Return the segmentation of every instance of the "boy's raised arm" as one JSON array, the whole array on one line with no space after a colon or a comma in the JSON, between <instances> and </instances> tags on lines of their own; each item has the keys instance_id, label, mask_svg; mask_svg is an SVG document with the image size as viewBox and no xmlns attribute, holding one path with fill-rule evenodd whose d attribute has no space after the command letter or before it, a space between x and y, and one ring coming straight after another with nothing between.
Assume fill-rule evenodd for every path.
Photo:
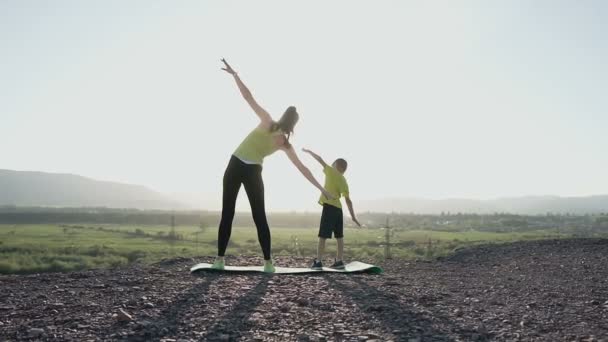
<instances>
[{"instance_id":1,"label":"boy's raised arm","mask_svg":"<svg viewBox=\"0 0 608 342\"><path fill-rule=\"evenodd\" d=\"M315 159L324 167L328 166L327 165L326 163L320 156L308 149L303 148L302 151L309 154Z\"/></svg>"},{"instance_id":2,"label":"boy's raised arm","mask_svg":"<svg viewBox=\"0 0 608 342\"><path fill-rule=\"evenodd\" d=\"M336 198L330 193L317 181L312 173L299 159L292 145L288 148L283 149L289 158L292 162L304 176L306 178L325 195L325 197L332 200Z\"/></svg>"},{"instance_id":3,"label":"boy's raised arm","mask_svg":"<svg viewBox=\"0 0 608 342\"><path fill-rule=\"evenodd\" d=\"M354 222L358 225L357 226L361 227L361 225L357 219L356 218L353 207L352 200L351 201L350 197L345 197L345 200L349 209L350 214L353 221Z\"/></svg>"}]
</instances>

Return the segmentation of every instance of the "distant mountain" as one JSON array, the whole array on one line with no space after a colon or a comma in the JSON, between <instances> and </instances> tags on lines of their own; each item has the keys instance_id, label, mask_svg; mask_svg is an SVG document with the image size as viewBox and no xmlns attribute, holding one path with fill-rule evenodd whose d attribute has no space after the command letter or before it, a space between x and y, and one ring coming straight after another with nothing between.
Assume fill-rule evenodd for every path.
<instances>
[{"instance_id":1,"label":"distant mountain","mask_svg":"<svg viewBox=\"0 0 608 342\"><path fill-rule=\"evenodd\" d=\"M97 207L178 210L196 208L208 209L217 206L217 199L211 200L204 194L188 196L175 194L171 197L152 190L143 186L95 180L76 175L26 171L0 170L0 205L68 207ZM491 213L500 212L524 214L567 213L579 214L608 212L608 194L583 197L534 196L495 199L491 200L447 199L436 200L413 198L391 198L376 200L359 201L355 203L357 211L391 212L430 214L449 213ZM171 199L178 198L180 202Z\"/></svg>"},{"instance_id":2,"label":"distant mountain","mask_svg":"<svg viewBox=\"0 0 608 342\"><path fill-rule=\"evenodd\" d=\"M443 212L458 213L489 213L500 212L524 214L568 213L579 214L608 212L608 195L596 195L598 196L576 197L542 196L534 196L503 198L488 200L452 199L435 200L411 198L396 198L376 200L362 201L357 206L359 211L390 212L436 214Z\"/></svg>"},{"instance_id":3,"label":"distant mountain","mask_svg":"<svg viewBox=\"0 0 608 342\"><path fill-rule=\"evenodd\" d=\"M76 175L26 171L0 170L0 205L32 206L83 207L135 208L142 209L182 209L182 205L159 193L142 186L95 180Z\"/></svg>"}]
</instances>

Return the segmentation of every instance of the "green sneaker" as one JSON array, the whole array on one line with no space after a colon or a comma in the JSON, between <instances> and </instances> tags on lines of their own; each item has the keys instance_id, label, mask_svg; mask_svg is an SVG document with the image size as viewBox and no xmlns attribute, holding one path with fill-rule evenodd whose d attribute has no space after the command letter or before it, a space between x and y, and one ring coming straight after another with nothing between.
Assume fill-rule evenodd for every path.
<instances>
[{"instance_id":1,"label":"green sneaker","mask_svg":"<svg viewBox=\"0 0 608 342\"><path fill-rule=\"evenodd\" d=\"M222 259L216 259L213 264L211 268L217 270L224 270L225 266L225 261Z\"/></svg>"},{"instance_id":2,"label":"green sneaker","mask_svg":"<svg viewBox=\"0 0 608 342\"><path fill-rule=\"evenodd\" d=\"M272 260L265 260L264 267L264 272L267 273L274 273L276 269L275 268L273 264Z\"/></svg>"}]
</instances>

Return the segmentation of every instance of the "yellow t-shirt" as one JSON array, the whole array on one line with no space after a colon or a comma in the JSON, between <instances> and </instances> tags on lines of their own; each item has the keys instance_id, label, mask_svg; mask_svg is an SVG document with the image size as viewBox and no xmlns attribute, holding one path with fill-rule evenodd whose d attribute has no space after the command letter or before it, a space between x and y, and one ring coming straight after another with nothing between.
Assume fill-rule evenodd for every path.
<instances>
[{"instance_id":1,"label":"yellow t-shirt","mask_svg":"<svg viewBox=\"0 0 608 342\"><path fill-rule=\"evenodd\" d=\"M341 196L348 198L349 196L349 190L347 182L344 176L338 171L334 167L327 165L323 171L325 175L325 184L324 188L336 198L333 200L329 200L322 194L320 198L318 203L322 205L327 204L334 206L338 208L342 208L340 200Z\"/></svg>"},{"instance_id":2,"label":"yellow t-shirt","mask_svg":"<svg viewBox=\"0 0 608 342\"><path fill-rule=\"evenodd\" d=\"M267 156L272 154L278 150L278 146L275 146L274 139L275 136L282 134L280 130L273 132L267 131L258 127L256 127L243 141L238 147L233 154L235 156L242 160L258 164L263 164L263 159Z\"/></svg>"}]
</instances>

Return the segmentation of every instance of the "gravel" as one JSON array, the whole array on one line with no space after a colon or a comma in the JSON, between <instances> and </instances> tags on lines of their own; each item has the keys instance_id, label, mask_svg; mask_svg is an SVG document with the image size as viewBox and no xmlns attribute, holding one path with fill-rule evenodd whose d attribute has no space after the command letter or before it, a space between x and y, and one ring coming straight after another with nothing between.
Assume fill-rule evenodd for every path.
<instances>
[{"instance_id":1,"label":"gravel","mask_svg":"<svg viewBox=\"0 0 608 342\"><path fill-rule=\"evenodd\" d=\"M189 268L197 262L211 262L211 258L177 258L150 265L137 265L119 269L63 273L0 276L0 340L33 340L89 341L108 340L151 341L250 341L594 341L608 341L608 240L590 239L572 239L521 242L480 246L458 251L450 257L431 262L399 260L391 260L381 263L386 273L379 275L356 274L284 275L202 273L190 276ZM307 266L310 260L302 258L277 257L275 263L281 266ZM256 257L227 258L227 264L256 265L262 261Z\"/></svg>"}]
</instances>

